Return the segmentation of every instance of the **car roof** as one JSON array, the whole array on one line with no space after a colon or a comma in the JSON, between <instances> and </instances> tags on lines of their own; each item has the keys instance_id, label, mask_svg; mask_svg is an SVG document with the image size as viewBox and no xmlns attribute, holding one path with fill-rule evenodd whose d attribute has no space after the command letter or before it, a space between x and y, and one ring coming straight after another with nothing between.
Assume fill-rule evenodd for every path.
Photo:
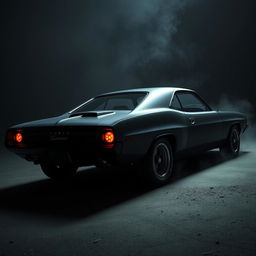
<instances>
[{"instance_id":1,"label":"car roof","mask_svg":"<svg viewBox=\"0 0 256 256\"><path fill-rule=\"evenodd\" d=\"M98 95L90 100L85 102L74 109L70 111L70 113L81 107L83 105L87 103L91 100L102 96L113 95L125 93L130 93L143 92L148 94L148 96L143 101L143 102L138 105L134 110L134 111L143 110L151 108L160 108L169 106L170 100L173 99L169 97L175 93L173 92L180 91L194 92L193 90L184 88L176 87L164 86L166 87L150 87L131 89L122 90L105 93Z\"/></svg>"},{"instance_id":2,"label":"car roof","mask_svg":"<svg viewBox=\"0 0 256 256\"><path fill-rule=\"evenodd\" d=\"M175 87L171 87L168 86L164 87L152 87L144 88L128 89L116 91L105 93L98 95L99 96L115 94L123 93L127 93L144 92L148 92L148 93L160 91L162 92L165 91L171 92L180 91L193 91L193 90L185 88Z\"/></svg>"}]
</instances>

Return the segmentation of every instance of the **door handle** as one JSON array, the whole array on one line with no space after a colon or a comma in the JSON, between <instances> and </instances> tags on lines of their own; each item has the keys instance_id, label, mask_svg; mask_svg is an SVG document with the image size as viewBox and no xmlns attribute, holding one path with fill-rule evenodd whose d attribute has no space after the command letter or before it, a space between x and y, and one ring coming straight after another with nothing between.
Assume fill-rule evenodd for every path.
<instances>
[{"instance_id":1,"label":"door handle","mask_svg":"<svg viewBox=\"0 0 256 256\"><path fill-rule=\"evenodd\" d=\"M196 123L195 119L193 118L189 118L190 123L193 125L197 124Z\"/></svg>"}]
</instances>

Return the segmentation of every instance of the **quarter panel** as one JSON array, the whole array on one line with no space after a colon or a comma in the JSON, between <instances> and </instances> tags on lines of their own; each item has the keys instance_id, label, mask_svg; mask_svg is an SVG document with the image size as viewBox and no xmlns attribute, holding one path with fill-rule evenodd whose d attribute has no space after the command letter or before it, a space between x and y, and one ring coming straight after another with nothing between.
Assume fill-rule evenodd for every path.
<instances>
[{"instance_id":1,"label":"quarter panel","mask_svg":"<svg viewBox=\"0 0 256 256\"><path fill-rule=\"evenodd\" d=\"M118 134L120 134L120 139L122 142L122 147L121 154L124 159L128 160L132 160L140 158L145 156L154 140L158 137L162 135L171 135L175 137L176 143L176 151L182 150L186 147L187 141L187 128L186 123L184 117L182 113L178 111L166 109L159 109L154 111L143 111L143 113L137 113L131 118L127 120L124 120L116 125L115 129L118 130Z\"/></svg>"}]
</instances>

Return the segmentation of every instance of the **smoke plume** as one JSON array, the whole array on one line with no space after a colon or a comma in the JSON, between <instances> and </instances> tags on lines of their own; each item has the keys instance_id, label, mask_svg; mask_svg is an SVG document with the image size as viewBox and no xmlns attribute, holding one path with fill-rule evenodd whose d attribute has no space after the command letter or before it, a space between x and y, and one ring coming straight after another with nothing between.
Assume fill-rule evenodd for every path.
<instances>
[{"instance_id":1,"label":"smoke plume","mask_svg":"<svg viewBox=\"0 0 256 256\"><path fill-rule=\"evenodd\" d=\"M98 1L90 6L91 12L86 14L86 18L84 23L79 25L73 37L72 44L76 44L76 55L81 56L84 60L84 74L76 84L86 85L85 92L91 86L90 90L94 93L94 88L101 88L105 91L110 90L132 88L145 85L140 77L145 77L149 74L151 65L157 66L158 64L162 67L165 63L169 65L181 62L186 65L191 65L188 62L189 56L184 50L174 39L178 29L179 21L179 13L196 1L190 0L144 0L132 1L128 0L118 1ZM171 82L163 76L162 80L157 79L156 85ZM63 49L60 55L64 56L69 52ZM178 78L173 75L174 80Z\"/></svg>"}]
</instances>

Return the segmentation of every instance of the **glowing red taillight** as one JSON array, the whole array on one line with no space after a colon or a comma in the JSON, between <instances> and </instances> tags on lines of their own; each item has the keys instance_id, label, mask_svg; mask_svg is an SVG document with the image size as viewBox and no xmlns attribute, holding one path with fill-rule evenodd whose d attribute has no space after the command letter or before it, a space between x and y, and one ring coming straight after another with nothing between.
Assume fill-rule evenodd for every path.
<instances>
[{"instance_id":1,"label":"glowing red taillight","mask_svg":"<svg viewBox=\"0 0 256 256\"><path fill-rule=\"evenodd\" d=\"M22 143L23 137L21 133L20 133L16 133L14 138L16 142L20 143L21 141Z\"/></svg>"},{"instance_id":2,"label":"glowing red taillight","mask_svg":"<svg viewBox=\"0 0 256 256\"><path fill-rule=\"evenodd\" d=\"M113 143L115 138L114 135L113 131L111 130L107 131L105 131L102 136L102 140L107 143Z\"/></svg>"}]
</instances>

